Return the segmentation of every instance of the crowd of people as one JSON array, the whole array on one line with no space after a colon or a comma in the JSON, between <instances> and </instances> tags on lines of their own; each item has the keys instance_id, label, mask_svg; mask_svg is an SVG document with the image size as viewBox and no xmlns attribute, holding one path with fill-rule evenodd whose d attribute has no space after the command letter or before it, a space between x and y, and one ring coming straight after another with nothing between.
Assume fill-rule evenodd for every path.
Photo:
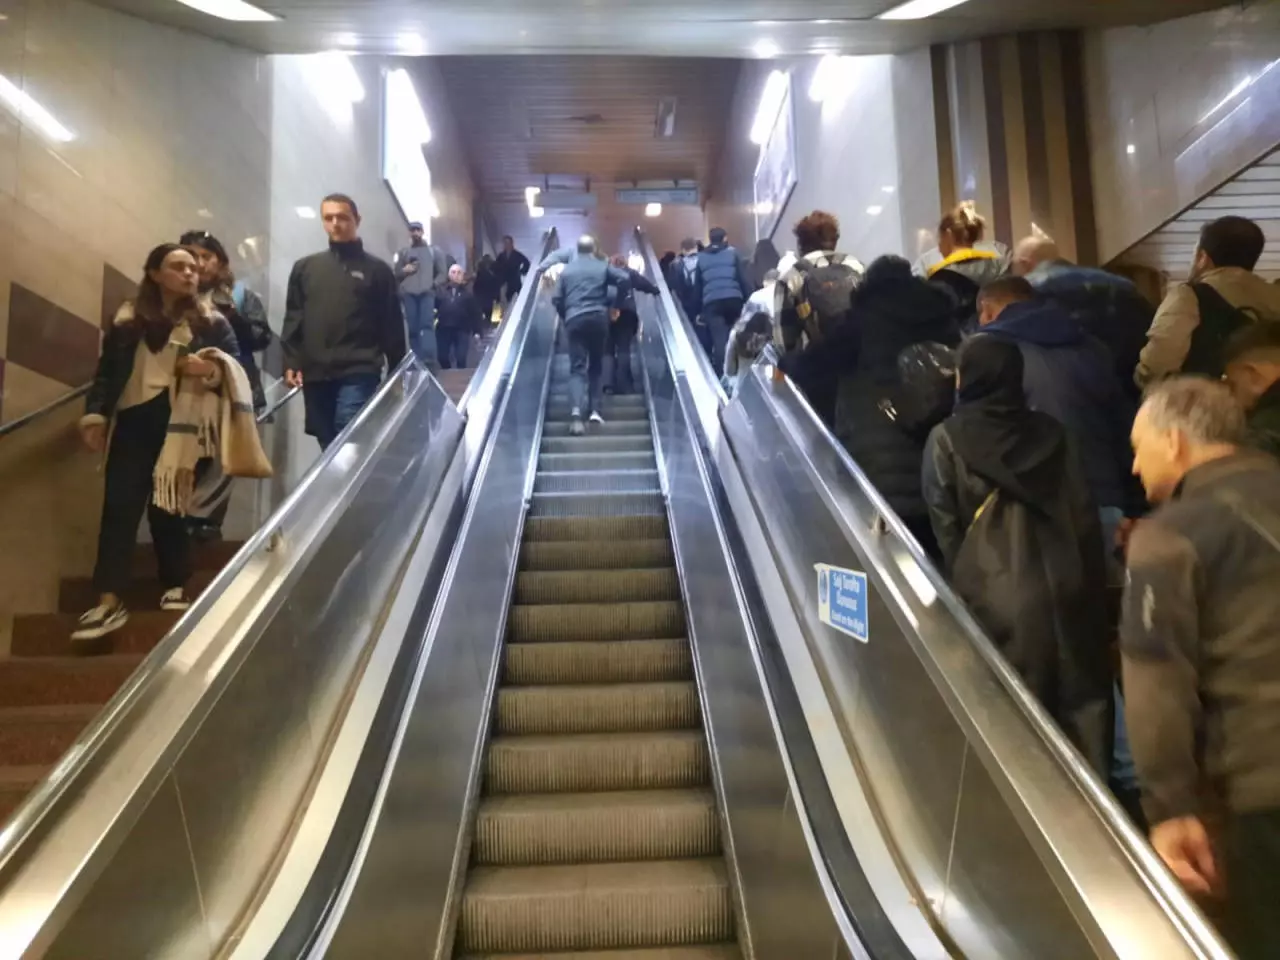
<instances>
[{"instance_id":1,"label":"crowd of people","mask_svg":"<svg viewBox=\"0 0 1280 960\"><path fill-rule=\"evenodd\" d=\"M794 225L797 255L752 291L721 230L701 252L691 241L671 263L669 281L718 365L727 341L729 386L768 342L775 343L780 365L910 530L1036 697L1136 821L1185 888L1212 904L1228 939L1244 960L1280 957L1280 952L1280 680L1280 345L1280 287L1253 273L1266 244L1262 229L1247 219L1229 216L1203 226L1189 282L1175 287L1157 308L1123 276L1069 262L1045 236L1026 238L1012 250L986 240L984 219L967 203L941 218L937 252L916 264L888 254L865 266L840 249L836 218L818 210Z\"/></svg>"}]
</instances>

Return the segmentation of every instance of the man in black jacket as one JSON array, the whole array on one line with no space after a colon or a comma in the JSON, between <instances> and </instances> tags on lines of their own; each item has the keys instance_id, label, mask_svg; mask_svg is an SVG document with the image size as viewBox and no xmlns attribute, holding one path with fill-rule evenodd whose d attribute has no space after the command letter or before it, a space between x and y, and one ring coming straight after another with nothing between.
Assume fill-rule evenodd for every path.
<instances>
[{"instance_id":1,"label":"man in black jacket","mask_svg":"<svg viewBox=\"0 0 1280 960\"><path fill-rule=\"evenodd\" d=\"M436 298L437 321L435 331L439 360L444 369L467 367L468 355L472 337L480 335L484 321L478 298L466 284L464 268L456 263L448 270L448 282Z\"/></svg>"},{"instance_id":2,"label":"man in black jacket","mask_svg":"<svg viewBox=\"0 0 1280 960\"><path fill-rule=\"evenodd\" d=\"M639 330L639 320L635 297L637 291L658 297L660 290L637 271L629 267L625 258L616 254L611 261L614 267L627 273L630 279L629 288L625 291L618 291L615 306L619 314L612 319L605 353L613 360L613 375L612 390L615 395L626 395L634 392L634 378L631 359L632 344Z\"/></svg>"},{"instance_id":3,"label":"man in black jacket","mask_svg":"<svg viewBox=\"0 0 1280 960\"><path fill-rule=\"evenodd\" d=\"M738 250L728 243L726 230L714 227L710 232L711 244L697 255L695 302L699 321L707 326L711 345L710 357L716 374L723 375L724 357L730 331L739 318L745 301L751 296L753 289L746 276L743 262Z\"/></svg>"},{"instance_id":4,"label":"man in black jacket","mask_svg":"<svg viewBox=\"0 0 1280 960\"><path fill-rule=\"evenodd\" d=\"M332 194L324 199L320 211L330 242L329 249L303 258L294 264L289 281L281 341L289 385L303 387L307 430L325 448L337 437L376 391L384 368L394 369L406 353L406 334L396 278L389 264L365 251L358 234L360 219L356 203L346 195Z\"/></svg>"},{"instance_id":5,"label":"man in black jacket","mask_svg":"<svg viewBox=\"0 0 1280 960\"><path fill-rule=\"evenodd\" d=\"M523 253L516 249L513 237L507 235L502 238L503 248L494 261L494 271L503 288L504 320L507 312L522 288L524 276L529 272L531 265L529 260Z\"/></svg>"}]
</instances>

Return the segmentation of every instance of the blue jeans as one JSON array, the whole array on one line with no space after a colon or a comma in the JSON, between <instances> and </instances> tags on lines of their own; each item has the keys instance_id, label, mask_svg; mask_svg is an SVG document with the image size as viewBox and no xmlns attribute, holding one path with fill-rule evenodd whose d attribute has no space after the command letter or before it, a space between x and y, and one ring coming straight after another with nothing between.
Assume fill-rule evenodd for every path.
<instances>
[{"instance_id":1,"label":"blue jeans","mask_svg":"<svg viewBox=\"0 0 1280 960\"><path fill-rule=\"evenodd\" d=\"M356 416L377 390L381 381L381 375L372 373L359 373L331 380L305 381L303 387L306 427L306 432L317 439L322 449L327 448Z\"/></svg>"},{"instance_id":2,"label":"blue jeans","mask_svg":"<svg viewBox=\"0 0 1280 960\"><path fill-rule=\"evenodd\" d=\"M405 316L409 347L423 364L434 365L438 360L436 340L434 333L435 311L435 300L434 293L405 293L401 295Z\"/></svg>"}]
</instances>

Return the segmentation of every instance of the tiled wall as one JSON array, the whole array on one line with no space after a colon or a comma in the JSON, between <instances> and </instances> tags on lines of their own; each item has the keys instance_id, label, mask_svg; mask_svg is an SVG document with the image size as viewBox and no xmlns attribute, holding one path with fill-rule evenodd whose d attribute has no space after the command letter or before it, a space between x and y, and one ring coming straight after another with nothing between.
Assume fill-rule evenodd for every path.
<instances>
[{"instance_id":1,"label":"tiled wall","mask_svg":"<svg viewBox=\"0 0 1280 960\"><path fill-rule=\"evenodd\" d=\"M1106 260L1119 254L1245 166L1280 144L1280 2L1260 2L1225 6L1220 10L1149 27L1094 31L1085 35L1086 92L1101 257Z\"/></svg>"},{"instance_id":2,"label":"tiled wall","mask_svg":"<svg viewBox=\"0 0 1280 960\"><path fill-rule=\"evenodd\" d=\"M407 240L402 217L380 175L381 72L386 64L370 57L353 60L367 93L344 117L324 106L308 79L314 63L303 57L268 57L133 18L78 0L0 0L0 75L35 100L75 136L67 143L48 138L0 102L0 420L13 420L87 380L98 354L98 327L138 278L147 251L191 228L209 229L225 243L237 272L266 298L273 321L278 324L289 269L295 259L325 245L321 222L298 217L298 207L316 208L327 191L347 191L361 203L366 241L373 252L386 256ZM414 75L435 136L427 151L442 217L433 224L436 238L462 261L472 238L472 187L441 86L422 83L435 69L426 63Z\"/></svg>"},{"instance_id":3,"label":"tiled wall","mask_svg":"<svg viewBox=\"0 0 1280 960\"><path fill-rule=\"evenodd\" d=\"M842 226L842 249L866 261L886 252L917 256L921 229L930 237L940 211L936 146L929 118L932 112L931 70L927 49L903 55L850 58L839 93L823 103L814 103L807 95L819 57L752 62L743 67L721 162L708 207L708 223L727 228L733 241L748 253L756 242L752 183L760 152L748 135L765 80L772 69L790 70L795 111L798 183L778 222L772 240L781 252L794 248L793 223L818 207L837 215Z\"/></svg>"}]
</instances>

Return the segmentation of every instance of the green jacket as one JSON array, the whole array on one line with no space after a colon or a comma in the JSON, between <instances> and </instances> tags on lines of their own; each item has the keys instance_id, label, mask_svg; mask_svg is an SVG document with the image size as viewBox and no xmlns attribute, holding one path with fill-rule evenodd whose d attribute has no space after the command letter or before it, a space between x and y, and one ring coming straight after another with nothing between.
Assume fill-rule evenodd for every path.
<instances>
[{"instance_id":1,"label":"green jacket","mask_svg":"<svg viewBox=\"0 0 1280 960\"><path fill-rule=\"evenodd\" d=\"M1249 444L1280 459L1280 381L1276 381L1260 398L1248 418Z\"/></svg>"}]
</instances>

